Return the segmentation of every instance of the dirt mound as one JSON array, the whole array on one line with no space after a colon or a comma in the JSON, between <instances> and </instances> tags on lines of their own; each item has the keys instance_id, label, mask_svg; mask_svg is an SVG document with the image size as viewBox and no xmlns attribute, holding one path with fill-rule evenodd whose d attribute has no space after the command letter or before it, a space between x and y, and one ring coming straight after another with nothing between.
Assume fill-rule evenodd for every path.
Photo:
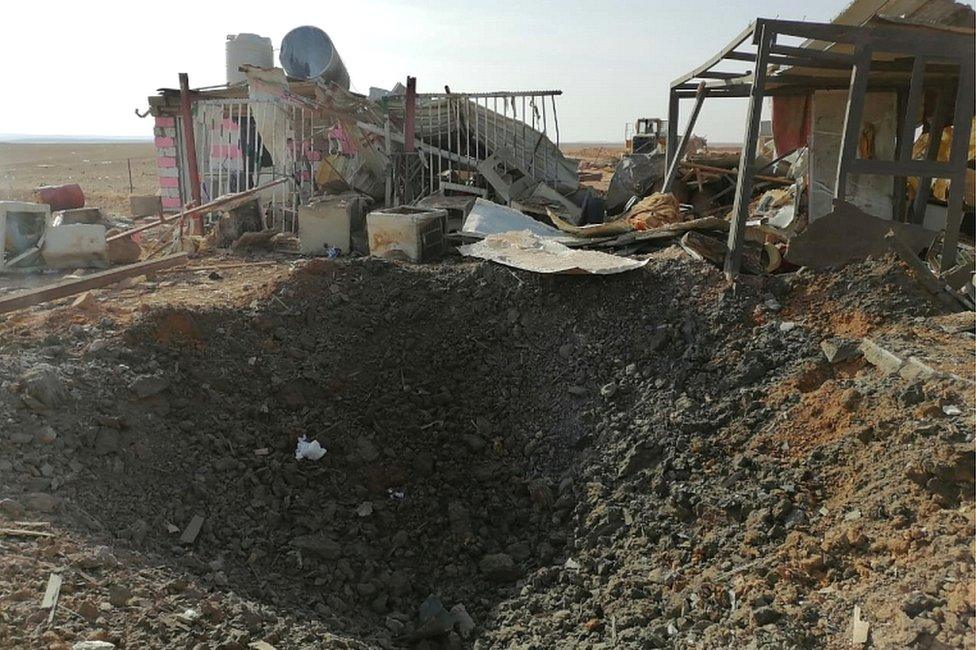
<instances>
[{"instance_id":1,"label":"dirt mound","mask_svg":"<svg viewBox=\"0 0 976 650\"><path fill-rule=\"evenodd\" d=\"M0 511L19 521L44 505L57 525L52 538L12 538L0 578L0 596L11 603L0 616L0 640L17 647L103 637L128 648L167 645L234 648L260 639L280 647L512 647L723 647L753 644L846 645L850 608L858 602L876 624L874 638L957 641L972 621L971 603L953 589L973 576L965 523L973 512L967 492L964 416L917 419L959 395L943 379L905 387L861 361L841 370L827 367L818 344L829 332L819 314L804 326L802 304L826 295L840 311L846 298L821 274L728 290L717 269L684 261L654 261L638 272L609 277L539 277L484 263L415 267L368 260L308 263L270 289L268 298L244 310L151 310L131 329L76 329L57 346L9 345L0 349L0 363L13 378L44 361L64 384L68 404L38 413L13 389L0 397L6 428L0 439ZM870 276L889 291L887 325L935 313L927 303L900 301L898 268ZM62 613L46 632L30 598L56 569L63 573ZM867 409L876 394L891 411L884 424L840 408L853 389ZM320 460L295 460L296 442L303 437L327 449ZM910 610L881 613L880 603L916 591ZM186 529L202 517L198 534Z\"/></svg>"}]
</instances>

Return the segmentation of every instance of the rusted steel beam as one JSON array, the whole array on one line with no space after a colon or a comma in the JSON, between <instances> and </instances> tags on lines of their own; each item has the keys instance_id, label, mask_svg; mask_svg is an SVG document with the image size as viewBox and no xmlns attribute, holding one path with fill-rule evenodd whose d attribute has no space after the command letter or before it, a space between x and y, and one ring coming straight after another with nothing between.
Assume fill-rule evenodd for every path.
<instances>
[{"instance_id":1,"label":"rusted steel beam","mask_svg":"<svg viewBox=\"0 0 976 650\"><path fill-rule=\"evenodd\" d=\"M179 73L180 95L180 108L189 179L191 198L194 206L200 205L201 199L201 186L196 153L190 92L187 73ZM202 214L194 228L196 234L202 234Z\"/></svg>"}]
</instances>

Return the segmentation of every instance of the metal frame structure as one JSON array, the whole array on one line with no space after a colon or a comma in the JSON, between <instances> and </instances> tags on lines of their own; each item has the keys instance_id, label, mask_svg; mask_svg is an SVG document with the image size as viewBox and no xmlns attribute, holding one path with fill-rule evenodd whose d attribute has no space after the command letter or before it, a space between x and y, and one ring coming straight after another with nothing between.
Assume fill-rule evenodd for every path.
<instances>
[{"instance_id":1,"label":"metal frame structure","mask_svg":"<svg viewBox=\"0 0 976 650\"><path fill-rule=\"evenodd\" d=\"M420 163L417 169L403 165L394 168L420 183L420 187L410 195L414 199L437 192L457 172L474 171L498 149L506 148L514 165L536 180L556 187L560 181L559 161L551 149L559 147L559 125L555 99L563 93L558 90L505 91L468 93L464 92L416 93L414 78L408 77L407 93L388 96L385 101L404 104L393 111L394 116L403 117L404 131L412 133L413 138L392 133L391 138L403 143L405 152L421 154L417 159L410 158L410 164ZM359 124L364 129L380 135L380 128ZM402 188L402 179L393 183Z\"/></svg>"},{"instance_id":2,"label":"metal frame structure","mask_svg":"<svg viewBox=\"0 0 976 650\"><path fill-rule=\"evenodd\" d=\"M835 188L835 199L845 200L849 173L891 176L894 180L896 206L904 206L906 177L918 177L920 181L911 219L920 224L924 216L931 178L951 179L941 267L946 270L954 265L962 216L967 158L974 108L974 63L976 48L972 34L924 26L895 23L866 26L854 26L765 19L759 18L706 62L671 82L669 107L667 164L677 166L682 148L677 139L680 99L696 97L696 108L685 131L690 134L704 97L747 97L749 101L725 265L726 277L733 278L739 271L750 196L752 191L763 98L779 95L808 94L815 90L849 89ZM895 160L859 159L858 149L865 95L870 90L886 90L898 93L899 125ZM926 160L912 160L910 150L925 89L938 92ZM949 162L936 160L943 129L952 124L953 136ZM753 71L737 72L715 70L716 66L727 61L753 63ZM780 39L807 39L803 46L788 45ZM739 51L743 47L755 46L755 51ZM950 123L949 108L955 101Z\"/></svg>"}]
</instances>

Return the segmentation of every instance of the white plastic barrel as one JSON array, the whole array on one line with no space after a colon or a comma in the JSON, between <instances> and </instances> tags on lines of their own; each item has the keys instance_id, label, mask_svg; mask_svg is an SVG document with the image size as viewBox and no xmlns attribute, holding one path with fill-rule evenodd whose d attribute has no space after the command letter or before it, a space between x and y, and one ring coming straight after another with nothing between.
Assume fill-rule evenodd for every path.
<instances>
[{"instance_id":1,"label":"white plastic barrel","mask_svg":"<svg viewBox=\"0 0 976 650\"><path fill-rule=\"evenodd\" d=\"M228 84L234 84L246 81L244 74L239 71L239 67L246 64L267 68L274 68L273 49L271 39L250 33L243 33L235 35L228 35L225 46L226 70L226 79Z\"/></svg>"}]
</instances>

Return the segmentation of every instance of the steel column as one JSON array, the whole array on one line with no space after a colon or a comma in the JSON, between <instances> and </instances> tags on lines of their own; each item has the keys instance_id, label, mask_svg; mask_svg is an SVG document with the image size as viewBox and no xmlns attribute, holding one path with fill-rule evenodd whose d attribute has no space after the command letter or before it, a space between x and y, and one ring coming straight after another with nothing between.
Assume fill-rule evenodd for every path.
<instances>
[{"instance_id":1,"label":"steel column","mask_svg":"<svg viewBox=\"0 0 976 650\"><path fill-rule=\"evenodd\" d=\"M699 84L696 96L696 102L691 115L684 134L675 151L675 155L670 161L670 163L663 186L662 191L666 193L670 192L678 170L679 165L685 154L689 143L692 136L693 130L707 93L704 82Z\"/></svg>"},{"instance_id":2,"label":"steel column","mask_svg":"<svg viewBox=\"0 0 976 650\"><path fill-rule=\"evenodd\" d=\"M726 278L731 279L738 275L740 264L749 204L753 185L753 177L762 111L762 104L767 73L767 65L766 60L769 54L769 48L774 38L772 33L763 28L759 34L759 43L746 121L746 129L740 158L739 171L733 208L733 223L730 228L727 245L728 249L724 264Z\"/></svg>"}]
</instances>

